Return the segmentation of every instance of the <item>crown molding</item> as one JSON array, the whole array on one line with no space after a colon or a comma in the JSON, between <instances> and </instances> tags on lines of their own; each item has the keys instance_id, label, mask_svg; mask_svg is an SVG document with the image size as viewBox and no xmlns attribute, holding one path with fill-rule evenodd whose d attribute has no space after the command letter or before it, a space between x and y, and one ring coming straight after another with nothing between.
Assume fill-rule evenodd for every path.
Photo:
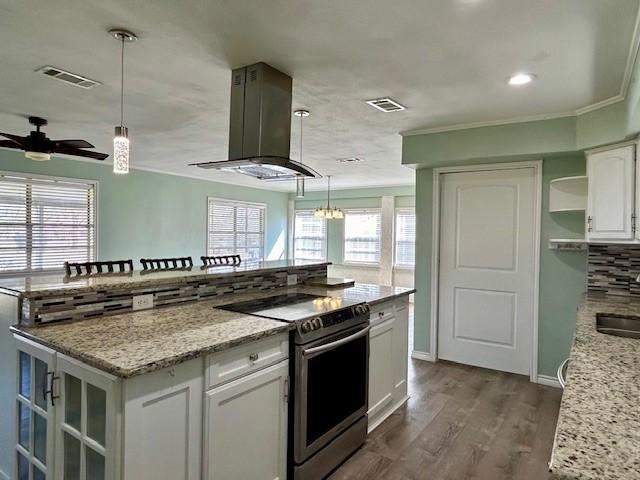
<instances>
[{"instance_id":1,"label":"crown molding","mask_svg":"<svg viewBox=\"0 0 640 480\"><path fill-rule=\"evenodd\" d=\"M409 136L429 134L494 126L498 126L528 122L555 119L569 117L574 117L606 107L625 100L631 83L634 68L636 64L640 43L640 8L639 6L636 16L634 28L625 66L625 70L619 93L611 97L576 109L571 111L525 116L513 117L506 119L465 123L437 127L416 129L399 132L401 136Z\"/></svg>"}]
</instances>

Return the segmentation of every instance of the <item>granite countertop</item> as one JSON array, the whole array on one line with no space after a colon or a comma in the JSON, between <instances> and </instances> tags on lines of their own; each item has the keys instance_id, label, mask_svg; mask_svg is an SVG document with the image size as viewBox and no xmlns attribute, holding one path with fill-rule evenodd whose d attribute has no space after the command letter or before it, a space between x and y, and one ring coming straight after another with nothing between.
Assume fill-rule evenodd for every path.
<instances>
[{"instance_id":1,"label":"granite countertop","mask_svg":"<svg viewBox=\"0 0 640 480\"><path fill-rule=\"evenodd\" d=\"M343 289L331 289L302 286L223 296L219 298L176 306L160 307L148 310L84 320L55 323L39 326L13 326L11 331L121 378L127 378L171 366L196 357L223 350L268 336L293 329L293 324L217 309L219 305L297 291L348 300L364 301L374 304L414 292L413 289L357 283L355 287ZM333 303L318 303L318 314L340 307L340 301Z\"/></svg>"},{"instance_id":2,"label":"granite countertop","mask_svg":"<svg viewBox=\"0 0 640 480\"><path fill-rule=\"evenodd\" d=\"M7 277L0 279L0 293L24 297L39 297L81 293L106 288L116 288L125 289L143 287L150 285L174 284L197 280L204 278L237 274L254 271L294 270L305 267L330 265L330 262L323 262L283 260L269 261L244 262L236 266L221 266L204 267L194 266L187 269L181 269L158 271L135 271L121 274L97 275L90 277L74 277L66 278L61 274L36 275Z\"/></svg>"},{"instance_id":3,"label":"granite countertop","mask_svg":"<svg viewBox=\"0 0 640 480\"><path fill-rule=\"evenodd\" d=\"M565 388L563 393L551 465L552 478L565 480L572 479L615 480L640 478L640 340L612 336L596 332L596 313L608 313L622 315L640 315L640 300L621 297L589 294L585 296L578 311L574 344L571 353Z\"/></svg>"}]
</instances>

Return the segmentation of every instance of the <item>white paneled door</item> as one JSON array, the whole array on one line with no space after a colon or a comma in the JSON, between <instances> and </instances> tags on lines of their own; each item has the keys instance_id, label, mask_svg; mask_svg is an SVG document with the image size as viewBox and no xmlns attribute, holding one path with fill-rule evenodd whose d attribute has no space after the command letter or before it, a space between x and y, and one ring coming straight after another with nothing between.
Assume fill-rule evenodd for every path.
<instances>
[{"instance_id":1,"label":"white paneled door","mask_svg":"<svg viewBox=\"0 0 640 480\"><path fill-rule=\"evenodd\" d=\"M456 362L521 374L530 374L535 284L535 249L536 181L534 168L516 168L499 170L442 174L440 245L438 357Z\"/></svg>"}]
</instances>

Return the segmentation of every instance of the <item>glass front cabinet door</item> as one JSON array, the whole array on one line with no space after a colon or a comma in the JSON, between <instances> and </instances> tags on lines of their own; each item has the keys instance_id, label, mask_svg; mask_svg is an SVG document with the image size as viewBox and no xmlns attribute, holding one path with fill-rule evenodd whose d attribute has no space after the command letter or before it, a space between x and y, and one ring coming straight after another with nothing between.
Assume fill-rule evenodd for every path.
<instances>
[{"instance_id":1,"label":"glass front cabinet door","mask_svg":"<svg viewBox=\"0 0 640 480\"><path fill-rule=\"evenodd\" d=\"M54 382L55 352L44 347L25 340L19 340L16 351L17 357L16 400L15 404L16 426L17 433L16 437L14 478L18 480L54 480L53 464L54 457L55 407L52 403L50 392L51 386Z\"/></svg>"},{"instance_id":2,"label":"glass front cabinet door","mask_svg":"<svg viewBox=\"0 0 640 480\"><path fill-rule=\"evenodd\" d=\"M18 361L17 396L17 434L15 478L19 480L109 480L117 478L116 437L117 409L115 396L118 383L116 378L25 339L16 336Z\"/></svg>"}]
</instances>

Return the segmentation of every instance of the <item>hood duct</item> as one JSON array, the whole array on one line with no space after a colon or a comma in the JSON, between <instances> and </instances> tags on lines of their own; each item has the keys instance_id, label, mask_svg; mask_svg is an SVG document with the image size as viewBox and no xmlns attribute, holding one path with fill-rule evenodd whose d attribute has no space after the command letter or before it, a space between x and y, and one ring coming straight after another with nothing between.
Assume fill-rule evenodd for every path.
<instances>
[{"instance_id":1,"label":"hood duct","mask_svg":"<svg viewBox=\"0 0 640 480\"><path fill-rule=\"evenodd\" d=\"M216 169L241 173L263 180L283 180L304 177L319 178L319 174L308 166L290 159L290 142L292 107L292 78L265 63L261 62L253 65L236 69L232 73L229 145L229 160L190 164L207 169Z\"/></svg>"}]
</instances>

